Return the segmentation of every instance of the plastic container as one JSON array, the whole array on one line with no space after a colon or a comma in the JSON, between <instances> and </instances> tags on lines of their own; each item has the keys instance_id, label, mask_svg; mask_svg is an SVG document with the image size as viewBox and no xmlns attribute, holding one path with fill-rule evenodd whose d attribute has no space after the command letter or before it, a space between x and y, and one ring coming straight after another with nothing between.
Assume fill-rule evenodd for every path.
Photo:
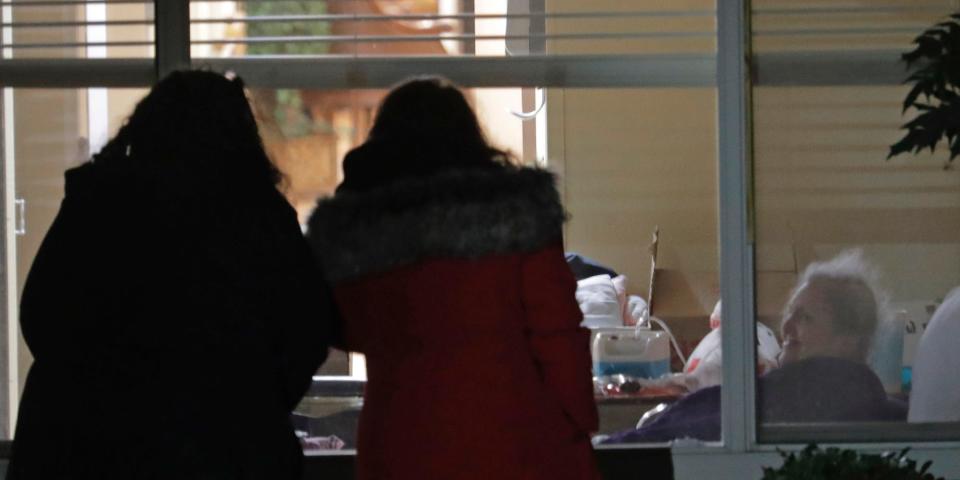
<instances>
[{"instance_id":1,"label":"plastic container","mask_svg":"<svg viewBox=\"0 0 960 480\"><path fill-rule=\"evenodd\" d=\"M592 343L593 375L598 376L620 374L641 378L655 379L670 373L670 361L669 338L665 331L628 328L603 328L594 330Z\"/></svg>"}]
</instances>

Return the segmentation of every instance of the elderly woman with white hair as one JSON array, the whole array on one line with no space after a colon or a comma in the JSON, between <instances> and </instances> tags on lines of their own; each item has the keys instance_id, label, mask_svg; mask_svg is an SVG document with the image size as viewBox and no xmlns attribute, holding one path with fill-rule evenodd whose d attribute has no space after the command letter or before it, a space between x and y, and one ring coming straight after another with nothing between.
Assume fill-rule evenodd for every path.
<instances>
[{"instance_id":1,"label":"elderly woman with white hair","mask_svg":"<svg viewBox=\"0 0 960 480\"><path fill-rule=\"evenodd\" d=\"M885 297L877 284L878 274L857 250L842 253L829 260L811 263L800 276L785 309L781 325L783 348L780 358L780 367L758 378L758 411L761 423L845 422L858 421L903 421L906 417L906 407L899 402L888 397L880 380L867 364L877 330L885 325L888 317ZM658 417L639 428L611 435L601 443L667 441L687 437L707 441L720 440L720 386L713 386L690 393L673 404Z\"/></svg>"},{"instance_id":2,"label":"elderly woman with white hair","mask_svg":"<svg viewBox=\"0 0 960 480\"><path fill-rule=\"evenodd\" d=\"M957 373L960 369L960 351L957 347L957 343L960 338L960 288L956 288L947 297L935 312L922 336L913 365L913 386L910 401L908 417L909 422L951 422L960 421L960 377Z\"/></svg>"},{"instance_id":3,"label":"elderly woman with white hair","mask_svg":"<svg viewBox=\"0 0 960 480\"><path fill-rule=\"evenodd\" d=\"M874 268L864 260L859 250L851 250L843 253L827 261L811 263L801 275L785 309L781 325L782 345L781 364L787 364L808 358L821 357L839 358L857 362L866 362L878 327L886 323L888 318L885 295L878 286L878 275Z\"/></svg>"}]
</instances>

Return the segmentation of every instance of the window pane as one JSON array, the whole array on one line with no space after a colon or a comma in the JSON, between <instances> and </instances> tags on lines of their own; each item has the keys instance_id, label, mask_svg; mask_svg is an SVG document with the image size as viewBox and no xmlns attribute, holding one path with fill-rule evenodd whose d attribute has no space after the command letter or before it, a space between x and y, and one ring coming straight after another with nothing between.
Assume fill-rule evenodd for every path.
<instances>
[{"instance_id":1,"label":"window pane","mask_svg":"<svg viewBox=\"0 0 960 480\"><path fill-rule=\"evenodd\" d=\"M754 1L754 47L762 53L779 53L798 62L795 70L779 77L777 84L758 84L753 90L754 176L756 224L756 299L759 346L758 416L763 426L818 423L881 422L884 438L895 439L910 407L912 366L927 323L944 296L960 282L960 173L944 169L948 156L946 146L934 153L904 154L887 160L890 147L906 133L899 127L916 115L915 109L900 114L909 87L884 79L831 77L831 82L803 83L833 67L862 59L857 50L873 50L893 66L901 53L912 50L911 39L952 12L953 2L870 1L851 6L849 2L827 1L796 3L772 1ZM900 64L903 79L909 74Z\"/></svg>"},{"instance_id":2,"label":"window pane","mask_svg":"<svg viewBox=\"0 0 960 480\"><path fill-rule=\"evenodd\" d=\"M566 231L567 247L625 276L624 294L649 299L652 263L649 247L653 233L659 227L661 240L656 271L654 315L672 330L685 356L708 329L706 320L718 295L716 234L715 90L708 88L606 89L556 89L512 88L466 90L492 143L512 152L520 163L545 165L558 173L565 206L573 214ZM16 174L8 183L24 201L21 218L16 202L7 206L26 225L24 236L11 237L9 244L17 247L8 265L19 289L63 196L63 171L87 159L116 129L145 91L111 89L53 90L5 89L5 160L13 162ZM364 139L384 90L252 90L267 149L287 177L287 195L305 220L317 198L330 194L341 178L340 163L345 153ZM584 302L589 324L605 336L595 349L596 397L601 414L601 434L631 433L643 415L658 404L675 402L688 387L675 378L659 378L666 373L683 371L683 366L658 324L635 335L621 311L595 310ZM298 410L298 428L314 436L338 435L349 449L363 385L362 359L335 353L319 372L313 388ZM6 436L10 435L17 397L30 364L29 352L19 339L8 339L6 365L11 388L5 392ZM608 291L593 294L610 294L604 301L620 304L615 282L607 278ZM633 436L618 441L646 441L655 438ZM631 302L631 319L643 313ZM10 305L10 319L16 319L16 305Z\"/></svg>"},{"instance_id":3,"label":"window pane","mask_svg":"<svg viewBox=\"0 0 960 480\"><path fill-rule=\"evenodd\" d=\"M608 443L664 442L681 438L720 441L718 377L697 379L687 372L696 364L682 361L671 345L670 334L659 331L668 327L686 359L709 330L709 317L719 297L717 209L716 89L712 88L647 88L641 89L563 90L562 117L549 116L551 135L562 136L549 144L563 147L555 166L562 170L566 207L572 216L567 228L567 249L588 256L626 276L627 323L635 321L640 313L630 300L637 296L649 303L653 315L650 330L610 329L613 323L593 301L603 285L584 281L578 290L587 323L595 326L592 349L602 435L609 435ZM705 403L689 393L702 388L711 396ZM650 244L656 231L658 235L655 266ZM702 372L714 368L719 375L720 365L703 365Z\"/></svg>"},{"instance_id":4,"label":"window pane","mask_svg":"<svg viewBox=\"0 0 960 480\"><path fill-rule=\"evenodd\" d=\"M24 0L0 7L2 58L141 58L154 56L153 1L115 3L101 2L33 2Z\"/></svg>"},{"instance_id":5,"label":"window pane","mask_svg":"<svg viewBox=\"0 0 960 480\"><path fill-rule=\"evenodd\" d=\"M690 388L682 373L684 367L660 325L638 331L630 325L642 312L635 302L650 299L652 234L659 228L660 240L656 271L654 315L671 330L686 357L709 330L708 319L719 296L715 111L716 97L714 88L583 89L479 88L466 90L491 143L512 152L518 162L545 165L559 174L561 195L571 216L565 232L567 249L625 276L622 283L608 277L580 283L581 307L587 313L585 325L593 327L596 394L601 420L600 435L616 435L615 442L665 441L689 435L685 429L635 429L643 414L659 405L675 403ZM317 198L329 195L342 178L340 163L349 150L364 140L384 90L290 90L254 89L254 94L267 148L288 178L288 196L305 223ZM347 449L355 446L354 432L344 424L354 425L362 401L357 359L335 352L314 382L314 388L297 410L299 427L315 437L339 436ZM719 440L719 396L712 417L705 440ZM584 279L593 275L583 263L574 263L575 271ZM611 304L626 306L635 295L627 321L621 308L603 309Z\"/></svg>"},{"instance_id":6,"label":"window pane","mask_svg":"<svg viewBox=\"0 0 960 480\"><path fill-rule=\"evenodd\" d=\"M692 0L679 3L665 1L621 2L609 0L586 2L579 1L433 0L416 1L394 0L281 0L268 2L217 2L193 1L191 7L193 56L197 58L276 55L382 56L441 55L519 56L541 54L644 54L713 53L715 46L713 1Z\"/></svg>"},{"instance_id":7,"label":"window pane","mask_svg":"<svg viewBox=\"0 0 960 480\"><path fill-rule=\"evenodd\" d=\"M753 0L752 5L752 38L754 51L759 53L809 51L813 52L822 51L903 49L925 28L950 13L955 4L947 0L871 0L853 3L834 0L809 0L801 2L786 0Z\"/></svg>"},{"instance_id":8,"label":"window pane","mask_svg":"<svg viewBox=\"0 0 960 480\"><path fill-rule=\"evenodd\" d=\"M8 228L6 242L8 253L5 262L7 275L12 275L7 284L17 289L8 296L12 303L3 316L2 334L5 356L0 359L2 382L0 438L7 439L12 435L19 396L32 361L30 353L19 334L17 307L21 288L40 244L59 209L63 194L63 175L66 170L87 160L121 125L145 91L137 89L116 89L40 90L3 88L3 146L2 159L13 164L14 176L6 178L5 190L13 192L14 202L4 206L17 231Z\"/></svg>"}]
</instances>

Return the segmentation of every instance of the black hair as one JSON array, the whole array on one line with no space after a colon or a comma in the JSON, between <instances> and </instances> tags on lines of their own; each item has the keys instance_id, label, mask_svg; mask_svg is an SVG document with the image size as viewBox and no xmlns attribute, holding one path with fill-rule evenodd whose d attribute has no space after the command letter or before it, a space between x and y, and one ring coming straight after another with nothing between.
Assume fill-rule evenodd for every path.
<instances>
[{"instance_id":1,"label":"black hair","mask_svg":"<svg viewBox=\"0 0 960 480\"><path fill-rule=\"evenodd\" d=\"M195 70L174 71L156 84L136 106L133 112L115 136L93 157L94 163L135 162L160 170L168 168L194 177L200 181L259 183L277 185L282 177L265 152L254 115L247 99L242 80L237 76L227 77L215 72Z\"/></svg>"},{"instance_id":2,"label":"black hair","mask_svg":"<svg viewBox=\"0 0 960 480\"><path fill-rule=\"evenodd\" d=\"M366 142L348 154L344 162L345 179L338 190L362 190L402 178L424 176L452 169L478 168L483 169L507 168L511 166L509 153L491 146L487 141L475 113L461 91L448 80L440 77L429 76L411 79L394 88L382 101Z\"/></svg>"}]
</instances>

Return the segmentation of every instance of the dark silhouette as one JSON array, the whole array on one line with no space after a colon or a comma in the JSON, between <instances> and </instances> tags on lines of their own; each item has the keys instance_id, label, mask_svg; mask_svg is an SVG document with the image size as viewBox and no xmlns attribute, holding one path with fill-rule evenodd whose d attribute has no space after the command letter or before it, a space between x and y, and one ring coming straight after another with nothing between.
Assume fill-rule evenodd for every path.
<instances>
[{"instance_id":1,"label":"dark silhouette","mask_svg":"<svg viewBox=\"0 0 960 480\"><path fill-rule=\"evenodd\" d=\"M368 381L358 435L357 473L359 479L500 478L553 479L597 479L589 438L598 421L593 399L587 330L579 327L582 317L574 296L576 283L563 255L561 229L565 216L550 172L510 165L506 154L488 145L473 113L460 91L442 79L424 78L411 81L393 90L382 104L367 142L347 155L344 165L345 178L334 197L320 202L311 219L308 236L333 286L344 321L344 346L367 355Z\"/></svg>"},{"instance_id":2,"label":"dark silhouette","mask_svg":"<svg viewBox=\"0 0 960 480\"><path fill-rule=\"evenodd\" d=\"M509 154L487 144L475 114L458 89L445 83L429 80L418 80L406 83L396 88L383 100L366 142L349 153L344 160L344 179L337 191L363 191L403 179L413 179L444 171L469 169L502 170L510 166Z\"/></svg>"},{"instance_id":3,"label":"dark silhouette","mask_svg":"<svg viewBox=\"0 0 960 480\"><path fill-rule=\"evenodd\" d=\"M21 327L34 359L22 397L9 470L9 479L299 479L303 455L288 416L310 384L312 374L325 358L334 306L299 229L294 210L275 187L280 176L264 152L241 81L210 72L188 71L172 73L139 102L126 124L92 161L66 172L66 191L62 206L33 263L21 299Z\"/></svg>"}]
</instances>

